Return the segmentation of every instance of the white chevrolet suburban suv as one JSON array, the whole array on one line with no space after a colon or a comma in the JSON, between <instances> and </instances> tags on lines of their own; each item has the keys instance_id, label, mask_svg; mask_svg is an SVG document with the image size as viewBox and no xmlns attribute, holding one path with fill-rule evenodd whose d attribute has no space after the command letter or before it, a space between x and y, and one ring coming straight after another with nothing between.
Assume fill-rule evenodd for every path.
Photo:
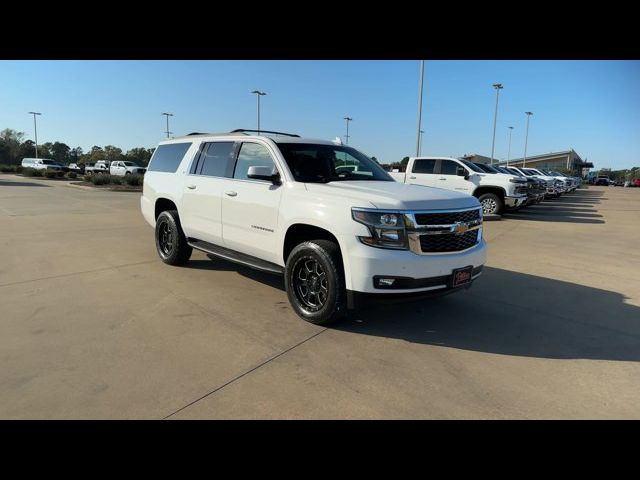
<instances>
[{"instance_id":1,"label":"white chevrolet suburban suv","mask_svg":"<svg viewBox=\"0 0 640 480\"><path fill-rule=\"evenodd\" d=\"M161 142L153 154L144 179L141 206L143 216L155 229L156 248L162 261L173 266L186 263L195 249L268 272L283 274L288 297L294 311L305 320L318 324L326 324L343 316L347 310L363 305L363 301L444 294L466 288L480 275L486 256L486 246L482 232L482 210L477 199L467 194L403 184L394 181L377 163L355 149L337 142L301 138L297 135L261 131L259 136L248 129L222 134L193 134Z\"/></svg>"},{"instance_id":2,"label":"white chevrolet suburban suv","mask_svg":"<svg viewBox=\"0 0 640 480\"><path fill-rule=\"evenodd\" d=\"M402 173L391 173L392 177L400 182L410 184L434 187L461 192L477 197L486 215L490 214L501 215L506 207L516 208L524 205L527 200L527 181L516 176L503 174L497 175L488 174L469 161L446 157L411 157L407 165L406 172Z\"/></svg>"}]
</instances>

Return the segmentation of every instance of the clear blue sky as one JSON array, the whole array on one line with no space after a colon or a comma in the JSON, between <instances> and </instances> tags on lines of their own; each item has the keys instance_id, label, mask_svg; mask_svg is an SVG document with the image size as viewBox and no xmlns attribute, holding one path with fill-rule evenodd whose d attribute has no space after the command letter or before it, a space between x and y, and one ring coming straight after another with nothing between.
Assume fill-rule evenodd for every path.
<instances>
[{"instance_id":1,"label":"clear blue sky","mask_svg":"<svg viewBox=\"0 0 640 480\"><path fill-rule=\"evenodd\" d=\"M39 143L58 140L87 150L94 145L117 145L125 150L138 146L151 147L164 137L165 121L160 112L172 112L171 129L177 136L194 131L212 132L256 127L256 99L250 92L257 88L269 94L262 98L261 128L299 133L304 136L332 139L345 133L344 115L352 116L350 144L386 163L415 153L415 145L419 67L417 61L0 61L0 129L11 128L25 132L27 138L33 138L33 122L28 110L43 112L38 119ZM496 139L496 158L507 158L508 126L514 126L511 158L523 156L526 110L535 112L530 122L528 156L573 148L597 167L625 168L640 165L640 61L426 61L423 120L423 154L459 156L472 152L490 156L495 96L492 83L502 82Z\"/></svg>"}]
</instances>

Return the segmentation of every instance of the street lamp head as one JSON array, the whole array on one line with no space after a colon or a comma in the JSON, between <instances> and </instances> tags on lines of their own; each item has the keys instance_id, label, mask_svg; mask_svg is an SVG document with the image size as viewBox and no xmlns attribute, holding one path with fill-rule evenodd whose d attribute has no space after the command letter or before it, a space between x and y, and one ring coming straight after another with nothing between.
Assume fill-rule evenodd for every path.
<instances>
[{"instance_id":1,"label":"street lamp head","mask_svg":"<svg viewBox=\"0 0 640 480\"><path fill-rule=\"evenodd\" d=\"M508 126L507 128L511 129L515 128L513 126Z\"/></svg>"},{"instance_id":2,"label":"street lamp head","mask_svg":"<svg viewBox=\"0 0 640 480\"><path fill-rule=\"evenodd\" d=\"M266 92L262 92L258 90L255 90L251 92L251 93L263 96L264 95L266 95Z\"/></svg>"},{"instance_id":3,"label":"street lamp head","mask_svg":"<svg viewBox=\"0 0 640 480\"><path fill-rule=\"evenodd\" d=\"M533 115L533 112L525 112L525 114L531 116L529 115Z\"/></svg>"},{"instance_id":4,"label":"street lamp head","mask_svg":"<svg viewBox=\"0 0 640 480\"><path fill-rule=\"evenodd\" d=\"M502 89L504 88L502 84L498 83L494 84L493 83L493 87L498 90L498 89Z\"/></svg>"},{"instance_id":5,"label":"street lamp head","mask_svg":"<svg viewBox=\"0 0 640 480\"><path fill-rule=\"evenodd\" d=\"M348 121L350 121L354 120L350 117L347 116L343 118Z\"/></svg>"},{"instance_id":6,"label":"street lamp head","mask_svg":"<svg viewBox=\"0 0 640 480\"><path fill-rule=\"evenodd\" d=\"M37 115L41 115L41 113L37 112L27 112L30 114Z\"/></svg>"},{"instance_id":7,"label":"street lamp head","mask_svg":"<svg viewBox=\"0 0 640 480\"><path fill-rule=\"evenodd\" d=\"M171 116L175 116L171 113L163 112L165 113L161 113L161 115Z\"/></svg>"}]
</instances>

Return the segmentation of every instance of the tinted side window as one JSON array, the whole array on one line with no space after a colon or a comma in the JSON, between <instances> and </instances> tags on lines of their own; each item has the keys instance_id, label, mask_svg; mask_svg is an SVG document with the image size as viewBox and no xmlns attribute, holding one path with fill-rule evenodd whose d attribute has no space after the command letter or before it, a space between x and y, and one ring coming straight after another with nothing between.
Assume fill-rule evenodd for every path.
<instances>
[{"instance_id":1,"label":"tinted side window","mask_svg":"<svg viewBox=\"0 0 640 480\"><path fill-rule=\"evenodd\" d=\"M175 173L191 143L177 143L160 145L154 152L148 167L148 171L167 172Z\"/></svg>"},{"instance_id":2,"label":"tinted side window","mask_svg":"<svg viewBox=\"0 0 640 480\"><path fill-rule=\"evenodd\" d=\"M413 166L412 173L426 173L430 174L434 173L434 171L436 160L428 159L423 159L419 160L415 160Z\"/></svg>"},{"instance_id":3,"label":"tinted side window","mask_svg":"<svg viewBox=\"0 0 640 480\"><path fill-rule=\"evenodd\" d=\"M252 143L243 143L240 150L236 164L233 178L240 179L248 179L247 175L249 167L254 166L266 166L271 167L274 174L277 171L272 158L266 147L260 144Z\"/></svg>"},{"instance_id":4,"label":"tinted side window","mask_svg":"<svg viewBox=\"0 0 640 480\"><path fill-rule=\"evenodd\" d=\"M455 162L448 160L442 160L441 162L440 173L443 175L456 175L458 164Z\"/></svg>"},{"instance_id":5,"label":"tinted side window","mask_svg":"<svg viewBox=\"0 0 640 480\"><path fill-rule=\"evenodd\" d=\"M234 142L213 142L205 146L200 157L198 169L200 175L223 177L231 177L233 168L234 148Z\"/></svg>"}]
</instances>

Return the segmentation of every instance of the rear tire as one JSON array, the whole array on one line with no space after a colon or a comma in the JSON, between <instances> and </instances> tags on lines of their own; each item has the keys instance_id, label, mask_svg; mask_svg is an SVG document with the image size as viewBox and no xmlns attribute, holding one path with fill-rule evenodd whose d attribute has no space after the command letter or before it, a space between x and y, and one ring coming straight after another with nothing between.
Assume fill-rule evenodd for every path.
<instances>
[{"instance_id":1,"label":"rear tire","mask_svg":"<svg viewBox=\"0 0 640 480\"><path fill-rule=\"evenodd\" d=\"M188 244L185 236L180 224L178 213L175 209L161 212L156 221L155 235L156 247L161 260L165 263L171 265L183 265L189 260L193 249Z\"/></svg>"},{"instance_id":2,"label":"rear tire","mask_svg":"<svg viewBox=\"0 0 640 480\"><path fill-rule=\"evenodd\" d=\"M502 199L497 195L493 193L486 193L479 196L478 199L482 207L483 211L483 215L488 215L492 214L497 215L501 215L504 210L504 203Z\"/></svg>"},{"instance_id":3,"label":"rear tire","mask_svg":"<svg viewBox=\"0 0 640 480\"><path fill-rule=\"evenodd\" d=\"M311 323L319 325L326 325L346 316L346 293L344 275L339 247L336 243L326 240L312 240L297 245L292 251L287 260L285 270L285 285L290 304L298 316Z\"/></svg>"}]
</instances>

